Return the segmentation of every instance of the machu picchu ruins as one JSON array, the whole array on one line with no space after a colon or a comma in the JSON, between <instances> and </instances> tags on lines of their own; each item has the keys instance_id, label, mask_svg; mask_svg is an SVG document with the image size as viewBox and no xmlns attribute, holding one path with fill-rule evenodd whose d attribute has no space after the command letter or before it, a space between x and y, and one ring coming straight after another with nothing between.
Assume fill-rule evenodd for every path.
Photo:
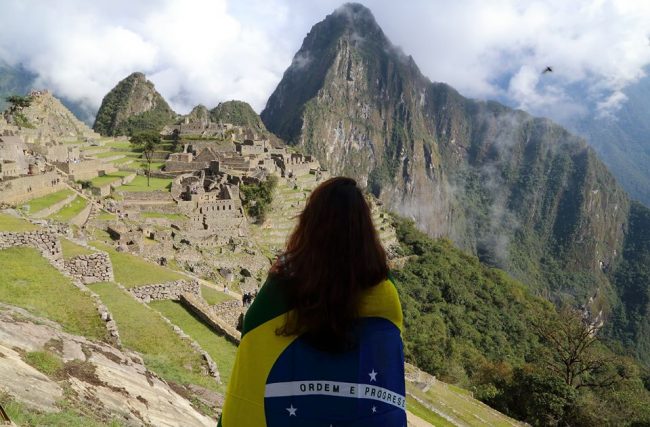
<instances>
[{"instance_id":1,"label":"machu picchu ruins","mask_svg":"<svg viewBox=\"0 0 650 427\"><path fill-rule=\"evenodd\" d=\"M200 426L205 416L215 417L235 347L239 340L242 317L258 291L273 260L281 252L286 239L311 190L329 175L313 157L296 151L266 131L258 117L241 119L239 124L222 121L232 115L233 108L247 112L248 104L231 101L211 110L199 105L186 116L178 116L151 135L156 144L148 159L144 156L142 146L131 141L132 135L100 135L75 118L49 91L33 90L13 103L0 118L0 248L6 253L36 250L59 277L87 296L109 344L125 351L132 348L149 354L129 340L132 333L121 307L125 304L159 328L168 329L179 347L185 345L209 380L195 380L191 389L177 390L178 398L210 396L206 409L183 415ZM178 323L201 323L224 342L217 353L213 344L181 327ZM373 216L388 247L396 242L394 231L373 202ZM256 198L265 190L270 202Z\"/></svg>"}]
</instances>

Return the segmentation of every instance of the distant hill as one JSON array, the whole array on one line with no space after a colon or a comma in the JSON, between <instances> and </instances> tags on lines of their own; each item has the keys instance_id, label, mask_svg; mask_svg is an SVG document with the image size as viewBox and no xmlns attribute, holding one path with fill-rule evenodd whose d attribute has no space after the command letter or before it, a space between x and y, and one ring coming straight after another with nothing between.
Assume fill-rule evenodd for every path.
<instances>
[{"instance_id":1,"label":"distant hill","mask_svg":"<svg viewBox=\"0 0 650 427\"><path fill-rule=\"evenodd\" d=\"M260 132L267 132L266 128L259 116L248 103L242 101L232 100L221 103L210 111L210 119L214 122L230 123L237 126L247 127Z\"/></svg>"},{"instance_id":2,"label":"distant hill","mask_svg":"<svg viewBox=\"0 0 650 427\"><path fill-rule=\"evenodd\" d=\"M97 114L93 128L98 133L109 136L126 135L132 135L139 132L148 130L159 131L166 125L174 122L177 115L160 94L156 91L153 83L147 80L144 74L135 72L119 82L104 98Z\"/></svg>"}]
</instances>

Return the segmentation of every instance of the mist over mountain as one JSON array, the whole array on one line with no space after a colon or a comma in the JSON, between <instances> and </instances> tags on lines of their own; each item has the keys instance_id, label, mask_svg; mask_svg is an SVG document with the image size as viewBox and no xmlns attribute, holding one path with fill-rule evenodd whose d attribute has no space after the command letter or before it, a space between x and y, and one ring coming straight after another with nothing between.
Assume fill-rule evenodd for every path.
<instances>
[{"instance_id":1,"label":"mist over mountain","mask_svg":"<svg viewBox=\"0 0 650 427\"><path fill-rule=\"evenodd\" d=\"M388 208L415 220L419 227L432 236L449 236L457 245L478 255L484 261L506 270L538 292L556 301L567 300L577 304L590 303L592 312L608 314L628 301L613 277L620 277L623 249L634 236L636 225L629 226L630 199L587 143L551 121L495 103L469 100L444 83L433 83L422 74L413 60L389 41L368 9L358 4L344 5L312 28L260 116L270 131L315 156L334 173L352 176L383 201ZM634 289L647 296L648 280L640 277ZM637 318L623 312L624 331ZM640 348L640 356L649 362L650 352ZM647 242L636 248L642 252L649 250ZM631 341L648 340L644 332Z\"/></svg>"}]
</instances>

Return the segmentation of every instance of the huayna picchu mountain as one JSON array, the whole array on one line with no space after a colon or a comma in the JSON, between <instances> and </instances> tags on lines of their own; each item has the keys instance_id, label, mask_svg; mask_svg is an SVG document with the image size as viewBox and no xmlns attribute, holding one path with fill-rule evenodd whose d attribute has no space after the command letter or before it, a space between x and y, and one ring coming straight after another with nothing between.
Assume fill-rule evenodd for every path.
<instances>
[{"instance_id":1,"label":"huayna picchu mountain","mask_svg":"<svg viewBox=\"0 0 650 427\"><path fill-rule=\"evenodd\" d=\"M143 73L135 72L119 82L103 99L97 114L93 128L98 133L109 136L128 135L143 131L159 131L167 124L173 123L177 116L164 99L155 89L153 83L146 79Z\"/></svg>"},{"instance_id":2,"label":"huayna picchu mountain","mask_svg":"<svg viewBox=\"0 0 650 427\"><path fill-rule=\"evenodd\" d=\"M353 176L392 210L413 220L430 235L450 237L460 247L478 255L484 261L504 269L550 299L588 305L594 316L617 320L607 324L613 335L624 334L641 359L650 364L650 273L638 261L649 252L650 241L635 239L636 229L648 213L641 205L633 208L637 221L630 222L630 199L586 143L554 123L499 104L468 99L446 84L433 83L422 74L413 60L389 41L368 9L359 4L345 4L311 29L261 115L268 130L315 156L334 174ZM637 268L634 278L626 273ZM619 285L624 276L627 284ZM628 300L636 295L634 304Z\"/></svg>"}]
</instances>

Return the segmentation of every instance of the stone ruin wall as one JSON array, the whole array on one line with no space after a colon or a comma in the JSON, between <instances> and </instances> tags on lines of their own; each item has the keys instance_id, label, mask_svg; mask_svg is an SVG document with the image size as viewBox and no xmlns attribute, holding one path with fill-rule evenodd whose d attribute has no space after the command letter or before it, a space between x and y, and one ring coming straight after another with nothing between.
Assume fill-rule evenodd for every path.
<instances>
[{"instance_id":1,"label":"stone ruin wall","mask_svg":"<svg viewBox=\"0 0 650 427\"><path fill-rule=\"evenodd\" d=\"M64 261L64 268L71 276L85 284L100 282L107 282L114 281L114 275L111 261L107 253L103 252L87 255L80 255Z\"/></svg>"},{"instance_id":2,"label":"stone ruin wall","mask_svg":"<svg viewBox=\"0 0 650 427\"><path fill-rule=\"evenodd\" d=\"M189 294L182 294L180 297L180 301L182 305L195 314L202 320L212 329L218 333L223 335L230 341L236 345L240 344L241 338L241 333L234 327L223 319L219 318L202 298L197 295Z\"/></svg>"},{"instance_id":3,"label":"stone ruin wall","mask_svg":"<svg viewBox=\"0 0 650 427\"><path fill-rule=\"evenodd\" d=\"M56 172L53 171L38 175L31 175L3 181L0 181L0 203L17 204L25 202L31 199L44 196L66 188L63 181Z\"/></svg>"},{"instance_id":4,"label":"stone ruin wall","mask_svg":"<svg viewBox=\"0 0 650 427\"><path fill-rule=\"evenodd\" d=\"M241 299L234 299L217 304L210 307L211 312L218 317L226 322L227 324L236 329L238 327L241 315L245 312L244 308L242 305Z\"/></svg>"},{"instance_id":5,"label":"stone ruin wall","mask_svg":"<svg viewBox=\"0 0 650 427\"><path fill-rule=\"evenodd\" d=\"M123 197L124 202L144 202L167 203L173 203L173 200L169 192L157 191L131 192L122 191L118 194Z\"/></svg>"},{"instance_id":6,"label":"stone ruin wall","mask_svg":"<svg viewBox=\"0 0 650 427\"><path fill-rule=\"evenodd\" d=\"M137 287L128 289L129 292L138 300L144 303L148 303L152 301L165 300L180 300L180 296L183 294L190 294L198 296L200 295L200 284L195 280L190 281L182 280L175 281Z\"/></svg>"},{"instance_id":7,"label":"stone ruin wall","mask_svg":"<svg viewBox=\"0 0 650 427\"><path fill-rule=\"evenodd\" d=\"M15 247L23 246L32 247L38 249L45 258L55 265L59 267L63 266L62 249L57 235L48 231L33 231L29 232L0 232L0 250Z\"/></svg>"}]
</instances>

